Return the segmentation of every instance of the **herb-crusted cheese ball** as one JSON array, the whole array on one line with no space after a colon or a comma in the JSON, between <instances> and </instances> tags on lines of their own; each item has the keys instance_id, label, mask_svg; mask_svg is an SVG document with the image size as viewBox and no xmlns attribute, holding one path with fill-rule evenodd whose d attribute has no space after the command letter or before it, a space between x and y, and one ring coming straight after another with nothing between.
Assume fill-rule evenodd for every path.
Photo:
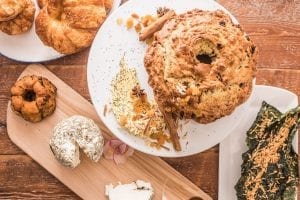
<instances>
[{"instance_id":1,"label":"herb-crusted cheese ball","mask_svg":"<svg viewBox=\"0 0 300 200\"><path fill-rule=\"evenodd\" d=\"M95 162L99 160L102 154L103 150L104 143L104 139L100 130L93 120L87 118L82 116L75 115L58 123L53 131L53 136L50 141L50 147L54 155L59 162L66 167L70 167L75 168L80 163L79 154L79 148L81 148L88 158Z\"/></svg>"},{"instance_id":2,"label":"herb-crusted cheese ball","mask_svg":"<svg viewBox=\"0 0 300 200\"><path fill-rule=\"evenodd\" d=\"M148 48L144 59L144 63L149 76L149 83L153 89L157 101L162 105L166 112L171 112L182 118L193 119L198 122L203 123L210 123L217 119L232 113L234 109L248 98L252 90L252 82L255 75L256 67L256 48L250 39L243 31L239 25L233 24L230 17L222 11L204 11L196 9L172 18L164 24L163 28L154 35L154 42Z\"/></svg>"}]
</instances>

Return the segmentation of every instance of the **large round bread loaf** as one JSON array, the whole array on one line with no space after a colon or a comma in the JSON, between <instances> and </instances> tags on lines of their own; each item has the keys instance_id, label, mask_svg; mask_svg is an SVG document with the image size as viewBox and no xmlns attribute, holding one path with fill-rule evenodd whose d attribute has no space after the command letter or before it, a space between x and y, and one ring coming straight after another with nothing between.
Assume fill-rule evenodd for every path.
<instances>
[{"instance_id":1,"label":"large round bread loaf","mask_svg":"<svg viewBox=\"0 0 300 200\"><path fill-rule=\"evenodd\" d=\"M179 117L189 119L191 118L200 123L208 123L232 113L234 109L248 98L252 89L252 84L256 69L256 48L248 36L244 32L239 25L234 25L230 17L222 11L204 11L196 9L174 17L167 21L161 30L154 34L154 42L148 48L144 60L145 66L149 76L149 83L153 88L156 99L159 103L167 112L171 112Z\"/></svg>"}]
</instances>

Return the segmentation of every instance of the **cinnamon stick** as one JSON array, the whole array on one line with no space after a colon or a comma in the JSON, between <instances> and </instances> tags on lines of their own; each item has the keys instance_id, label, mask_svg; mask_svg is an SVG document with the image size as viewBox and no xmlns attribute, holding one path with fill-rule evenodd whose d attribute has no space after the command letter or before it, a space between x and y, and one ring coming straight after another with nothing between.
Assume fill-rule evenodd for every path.
<instances>
[{"instance_id":1,"label":"cinnamon stick","mask_svg":"<svg viewBox=\"0 0 300 200\"><path fill-rule=\"evenodd\" d=\"M176 15L175 11L173 10L171 10L169 11L161 17L157 19L158 20L151 24L140 32L139 36L139 40L142 41L144 41L149 38L156 32L162 28L166 21L167 21L172 17Z\"/></svg>"},{"instance_id":2,"label":"cinnamon stick","mask_svg":"<svg viewBox=\"0 0 300 200\"><path fill-rule=\"evenodd\" d=\"M164 118L169 129L170 134L174 149L177 151L181 151L181 145L179 139L179 137L177 131L178 128L176 123L175 120L170 112L166 112L163 108L164 107L159 106L160 108L160 110L164 116Z\"/></svg>"}]
</instances>

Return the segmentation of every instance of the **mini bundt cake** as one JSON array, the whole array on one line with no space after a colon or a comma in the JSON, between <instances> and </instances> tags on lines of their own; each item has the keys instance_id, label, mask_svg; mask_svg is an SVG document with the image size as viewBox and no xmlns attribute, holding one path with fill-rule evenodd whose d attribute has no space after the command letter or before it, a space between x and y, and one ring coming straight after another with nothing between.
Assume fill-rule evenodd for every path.
<instances>
[{"instance_id":1,"label":"mini bundt cake","mask_svg":"<svg viewBox=\"0 0 300 200\"><path fill-rule=\"evenodd\" d=\"M97 31L106 18L108 8L104 5L112 7L108 4L110 3L105 4L105 2L110 2L112 1L94 0L39 0L39 5L42 6L41 10L36 19L36 33L45 45L52 47L57 51L63 54L72 54L82 50L85 48L90 46L94 38Z\"/></svg>"},{"instance_id":2,"label":"mini bundt cake","mask_svg":"<svg viewBox=\"0 0 300 200\"><path fill-rule=\"evenodd\" d=\"M60 122L56 125L53 131L53 135L50 141L50 147L56 159L64 166L74 168L80 164L79 153L79 148L81 148L88 158L95 162L99 160L103 152L104 139L100 130L93 120L87 118L79 115L75 115Z\"/></svg>"},{"instance_id":3,"label":"mini bundt cake","mask_svg":"<svg viewBox=\"0 0 300 200\"><path fill-rule=\"evenodd\" d=\"M10 20L14 18L24 9L26 0L0 0L0 22L2 21L6 21Z\"/></svg>"},{"instance_id":4,"label":"mini bundt cake","mask_svg":"<svg viewBox=\"0 0 300 200\"><path fill-rule=\"evenodd\" d=\"M196 9L173 17L164 24L163 28L154 34L154 41L148 48L144 59L144 63L149 76L149 83L153 89L156 99L166 112L171 112L180 118L193 119L200 123L209 123L232 113L234 109L248 98L252 90L252 84L256 69L256 48L248 36L244 32L239 25L233 24L230 16L219 10L215 11L204 11Z\"/></svg>"},{"instance_id":5,"label":"mini bundt cake","mask_svg":"<svg viewBox=\"0 0 300 200\"><path fill-rule=\"evenodd\" d=\"M30 30L33 24L35 13L35 6L32 0L23 0L24 2L24 7L21 11L20 13L19 13L13 18L7 21L4 21L0 22L0 30L5 33L10 35L14 35L21 34Z\"/></svg>"},{"instance_id":6,"label":"mini bundt cake","mask_svg":"<svg viewBox=\"0 0 300 200\"><path fill-rule=\"evenodd\" d=\"M47 79L43 77L33 75L31 76L26 76L17 81L11 89L11 106L13 111L18 115L22 117L26 120L32 122L39 122L44 118L52 114L56 107L56 96L57 90L55 86Z\"/></svg>"}]
</instances>

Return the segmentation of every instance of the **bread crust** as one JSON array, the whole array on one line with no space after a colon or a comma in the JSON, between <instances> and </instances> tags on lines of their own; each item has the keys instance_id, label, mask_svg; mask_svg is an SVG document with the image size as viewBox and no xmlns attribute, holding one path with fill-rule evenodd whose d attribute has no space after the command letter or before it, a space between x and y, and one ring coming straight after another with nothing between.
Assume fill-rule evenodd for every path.
<instances>
[{"instance_id":1,"label":"bread crust","mask_svg":"<svg viewBox=\"0 0 300 200\"><path fill-rule=\"evenodd\" d=\"M23 33L28 31L32 27L34 19L35 11L35 6L32 0L24 0L24 9L16 16L14 18L7 21L0 22L0 30L7 34L12 35L22 34Z\"/></svg>"},{"instance_id":2,"label":"bread crust","mask_svg":"<svg viewBox=\"0 0 300 200\"><path fill-rule=\"evenodd\" d=\"M113 5L113 0L104 0L104 5L106 9L106 10L108 14L111 10Z\"/></svg>"},{"instance_id":3,"label":"bread crust","mask_svg":"<svg viewBox=\"0 0 300 200\"><path fill-rule=\"evenodd\" d=\"M94 38L97 31L106 18L107 13L103 0L39 0L39 4L42 8L35 21L36 29L36 33L45 45L52 47L57 51L63 54L72 54L80 51L90 46Z\"/></svg>"},{"instance_id":4,"label":"bread crust","mask_svg":"<svg viewBox=\"0 0 300 200\"><path fill-rule=\"evenodd\" d=\"M222 11L204 11L196 9L186 13L176 16L171 19L165 24L163 28L154 35L154 42L148 48L144 59L144 63L149 76L149 83L153 89L156 99L164 108L167 112L171 112L181 118L191 119L204 124L212 122L224 116L231 114L235 108L246 100L249 96L252 90L252 84L256 69L256 57L257 51L255 46L239 25L233 24L230 17Z\"/></svg>"}]
</instances>

